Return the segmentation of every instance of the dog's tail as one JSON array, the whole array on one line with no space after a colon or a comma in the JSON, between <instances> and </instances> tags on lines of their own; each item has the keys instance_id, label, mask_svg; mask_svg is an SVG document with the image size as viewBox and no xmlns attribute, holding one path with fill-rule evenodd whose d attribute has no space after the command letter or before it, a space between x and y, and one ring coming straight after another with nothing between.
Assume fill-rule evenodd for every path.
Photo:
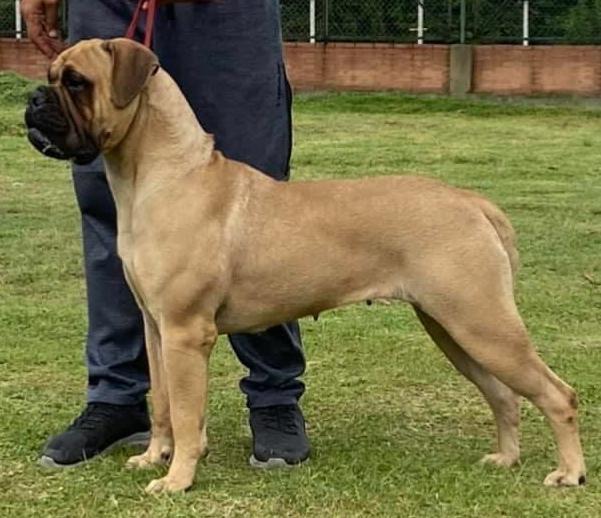
<instances>
[{"instance_id":1,"label":"dog's tail","mask_svg":"<svg viewBox=\"0 0 601 518\"><path fill-rule=\"evenodd\" d=\"M476 201L485 216L495 230L508 256L511 267L512 275L515 280L519 266L519 255L516 244L516 233L511 223L506 215L495 205L490 201L484 198L477 196Z\"/></svg>"}]
</instances>

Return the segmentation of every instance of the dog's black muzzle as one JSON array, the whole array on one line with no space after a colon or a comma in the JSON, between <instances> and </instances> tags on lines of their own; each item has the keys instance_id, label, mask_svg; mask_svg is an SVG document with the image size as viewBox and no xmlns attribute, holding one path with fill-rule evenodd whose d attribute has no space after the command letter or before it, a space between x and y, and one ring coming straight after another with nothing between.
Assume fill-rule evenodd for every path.
<instances>
[{"instance_id":1,"label":"dog's black muzzle","mask_svg":"<svg viewBox=\"0 0 601 518\"><path fill-rule=\"evenodd\" d=\"M25 112L25 122L28 129L28 138L32 145L44 155L57 159L68 160L72 159L76 164L86 164L92 162L99 154L98 148L89 138L80 136L74 127L73 123L64 112L57 94L50 86L40 86L32 94Z\"/></svg>"}]
</instances>

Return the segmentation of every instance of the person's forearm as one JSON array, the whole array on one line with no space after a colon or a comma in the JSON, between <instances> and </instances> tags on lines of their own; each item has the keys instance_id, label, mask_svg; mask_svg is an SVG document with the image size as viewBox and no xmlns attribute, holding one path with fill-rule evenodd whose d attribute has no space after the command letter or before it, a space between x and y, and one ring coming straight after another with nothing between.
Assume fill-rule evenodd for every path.
<instances>
[{"instance_id":1,"label":"person's forearm","mask_svg":"<svg viewBox=\"0 0 601 518\"><path fill-rule=\"evenodd\" d=\"M60 0L21 0L21 12L26 24L28 36L40 51L49 58L53 58L65 47L60 38L58 23L58 16ZM221 2L227 0L157 0L159 5L164 5L178 3L212 3Z\"/></svg>"},{"instance_id":2,"label":"person's forearm","mask_svg":"<svg viewBox=\"0 0 601 518\"><path fill-rule=\"evenodd\" d=\"M40 51L50 58L54 57L62 50L63 45L59 37L58 22L58 16L60 0L21 0L21 12L26 24L28 36Z\"/></svg>"}]
</instances>

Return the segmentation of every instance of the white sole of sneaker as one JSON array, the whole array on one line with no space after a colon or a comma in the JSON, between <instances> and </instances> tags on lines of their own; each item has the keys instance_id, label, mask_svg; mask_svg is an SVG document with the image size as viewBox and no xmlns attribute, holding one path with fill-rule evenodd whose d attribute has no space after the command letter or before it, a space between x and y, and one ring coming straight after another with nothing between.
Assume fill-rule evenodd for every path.
<instances>
[{"instance_id":1,"label":"white sole of sneaker","mask_svg":"<svg viewBox=\"0 0 601 518\"><path fill-rule=\"evenodd\" d=\"M147 447L150 440L150 432L139 432L126 437L119 440L110 445L100 453L89 459L85 459L81 461L71 464L61 464L56 462L52 457L45 455L41 456L38 462L42 467L56 469L66 469L76 467L89 462L112 451L117 448L123 446L138 446Z\"/></svg>"},{"instance_id":2,"label":"white sole of sneaker","mask_svg":"<svg viewBox=\"0 0 601 518\"><path fill-rule=\"evenodd\" d=\"M261 461L257 459L254 455L251 455L249 459L249 463L252 468L257 469L269 470L274 469L294 469L300 467L302 463L307 461L305 461L293 464L288 463L282 458L271 458L266 461Z\"/></svg>"}]
</instances>

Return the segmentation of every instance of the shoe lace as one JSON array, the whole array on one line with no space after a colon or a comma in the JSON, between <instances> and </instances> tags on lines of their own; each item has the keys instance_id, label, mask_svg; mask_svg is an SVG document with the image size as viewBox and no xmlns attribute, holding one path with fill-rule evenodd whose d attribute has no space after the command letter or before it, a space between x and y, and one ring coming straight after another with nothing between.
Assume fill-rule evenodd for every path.
<instances>
[{"instance_id":1,"label":"shoe lace","mask_svg":"<svg viewBox=\"0 0 601 518\"><path fill-rule=\"evenodd\" d=\"M299 422L298 422L296 409L290 405L280 405L261 409L260 417L263 424L266 428L291 435L295 435L299 433Z\"/></svg>"},{"instance_id":2,"label":"shoe lace","mask_svg":"<svg viewBox=\"0 0 601 518\"><path fill-rule=\"evenodd\" d=\"M73 422L69 427L69 429L90 430L97 431L103 427L108 426L114 417L114 410L110 405L95 403L90 403L78 417Z\"/></svg>"}]
</instances>

